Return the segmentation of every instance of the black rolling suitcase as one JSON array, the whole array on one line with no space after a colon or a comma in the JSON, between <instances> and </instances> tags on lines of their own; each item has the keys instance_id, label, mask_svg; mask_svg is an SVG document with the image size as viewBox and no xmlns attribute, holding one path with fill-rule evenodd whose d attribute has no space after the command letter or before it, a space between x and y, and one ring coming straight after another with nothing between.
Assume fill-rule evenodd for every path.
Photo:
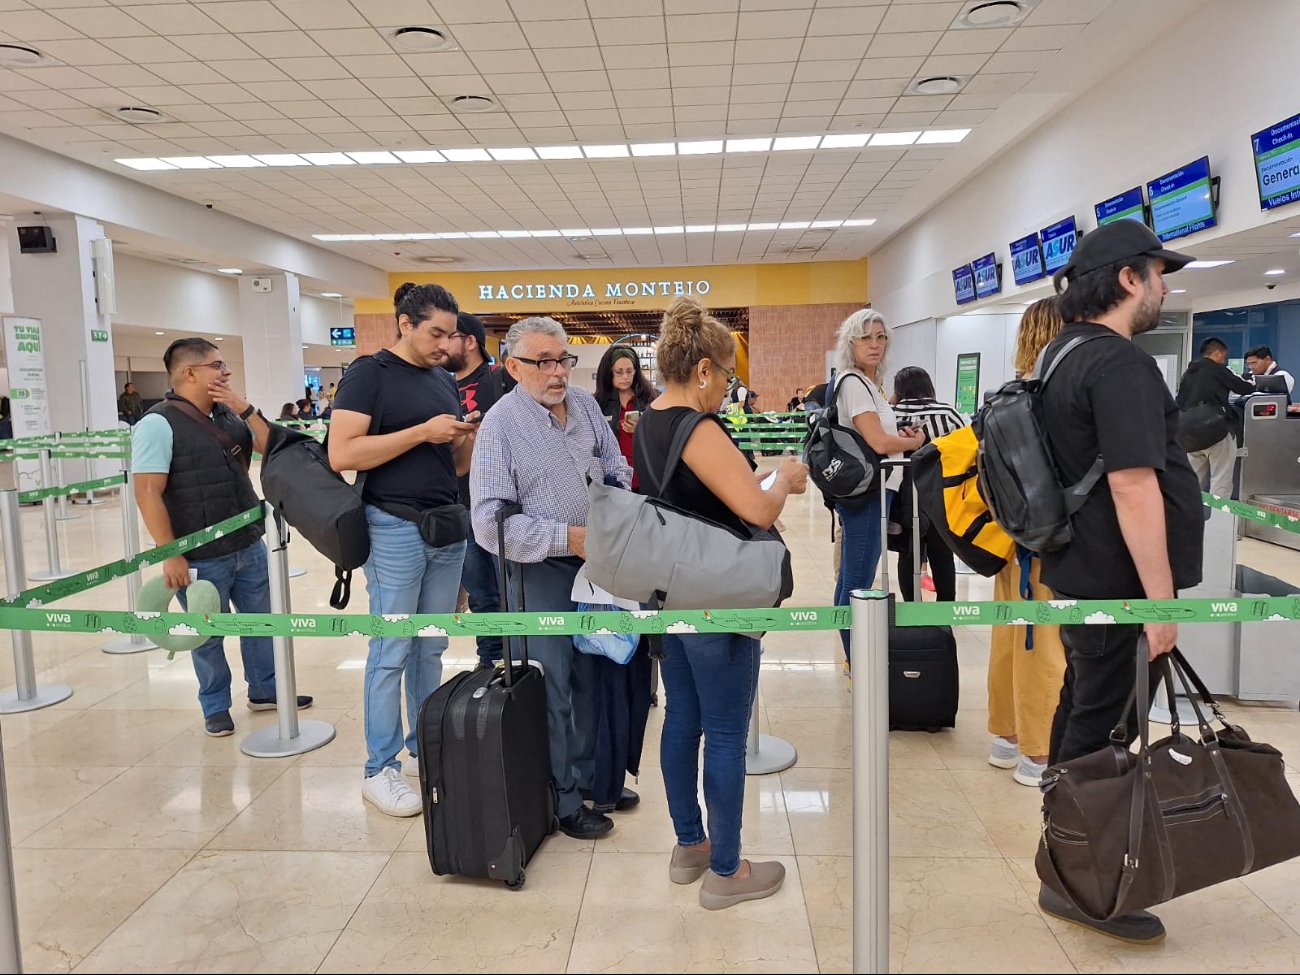
<instances>
[{"instance_id":1,"label":"black rolling suitcase","mask_svg":"<svg viewBox=\"0 0 1300 975\"><path fill-rule=\"evenodd\" d=\"M526 638L519 637L519 663L512 662L509 637L504 642L504 666L458 674L432 694L421 707L418 723L420 784L428 853L434 873L482 877L502 881L513 890L525 883L525 867L545 838L556 829L556 799L551 775L545 684L541 671L528 663ZM499 552L504 552L504 520L517 510L505 509L498 515ZM501 609L506 610L507 582L504 556L500 560ZM517 603L523 609L522 580Z\"/></svg>"},{"instance_id":2,"label":"black rolling suitcase","mask_svg":"<svg viewBox=\"0 0 1300 975\"><path fill-rule=\"evenodd\" d=\"M895 597L891 595L889 635L889 726L891 730L925 731L932 732L955 726L959 694L959 671L955 638L951 626L899 627L894 624ZM914 557L913 592L921 599L920 577L921 573L919 512L913 483L912 524L911 528ZM884 473L882 469L882 525L882 590L889 591L887 532L888 528L888 512L884 502Z\"/></svg>"}]
</instances>

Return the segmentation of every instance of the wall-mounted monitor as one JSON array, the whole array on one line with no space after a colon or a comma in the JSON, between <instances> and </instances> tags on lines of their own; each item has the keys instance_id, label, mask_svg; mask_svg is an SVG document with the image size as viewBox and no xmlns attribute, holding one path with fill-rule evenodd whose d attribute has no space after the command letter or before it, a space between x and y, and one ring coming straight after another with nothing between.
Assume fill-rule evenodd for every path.
<instances>
[{"instance_id":1,"label":"wall-mounted monitor","mask_svg":"<svg viewBox=\"0 0 1300 975\"><path fill-rule=\"evenodd\" d=\"M954 269L952 273L956 300L957 305L967 304L976 300L974 275L971 266L967 264Z\"/></svg>"},{"instance_id":2,"label":"wall-mounted monitor","mask_svg":"<svg viewBox=\"0 0 1300 975\"><path fill-rule=\"evenodd\" d=\"M1261 208L1267 210L1300 200L1300 114L1251 136Z\"/></svg>"},{"instance_id":3,"label":"wall-mounted monitor","mask_svg":"<svg viewBox=\"0 0 1300 975\"><path fill-rule=\"evenodd\" d=\"M1039 237L1037 232L1010 243L1011 260L1014 280L1017 285L1024 285L1040 279L1045 276Z\"/></svg>"},{"instance_id":4,"label":"wall-mounted monitor","mask_svg":"<svg viewBox=\"0 0 1300 975\"><path fill-rule=\"evenodd\" d=\"M1094 206L1098 227L1123 219L1130 219L1145 223L1146 219L1142 187L1137 186L1108 200L1099 203Z\"/></svg>"},{"instance_id":5,"label":"wall-mounted monitor","mask_svg":"<svg viewBox=\"0 0 1300 975\"><path fill-rule=\"evenodd\" d=\"M1040 231L1045 272L1052 275L1067 264L1077 242L1078 236L1075 218L1070 216Z\"/></svg>"},{"instance_id":6,"label":"wall-mounted monitor","mask_svg":"<svg viewBox=\"0 0 1300 975\"><path fill-rule=\"evenodd\" d=\"M1209 162L1206 156L1156 179L1147 184L1147 192L1151 207L1152 229L1162 241L1168 241L1195 233L1216 225L1215 206Z\"/></svg>"},{"instance_id":7,"label":"wall-mounted monitor","mask_svg":"<svg viewBox=\"0 0 1300 975\"><path fill-rule=\"evenodd\" d=\"M1001 292L1001 276L995 253L990 253L975 260L971 265L974 277L976 299L982 299Z\"/></svg>"}]
</instances>

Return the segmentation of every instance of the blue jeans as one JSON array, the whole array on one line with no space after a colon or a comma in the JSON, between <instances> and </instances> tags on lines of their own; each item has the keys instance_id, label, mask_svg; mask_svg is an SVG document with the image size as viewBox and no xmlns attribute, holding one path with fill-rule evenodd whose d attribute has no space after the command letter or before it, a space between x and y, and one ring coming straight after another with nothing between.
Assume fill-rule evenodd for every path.
<instances>
[{"instance_id":1,"label":"blue jeans","mask_svg":"<svg viewBox=\"0 0 1300 975\"><path fill-rule=\"evenodd\" d=\"M218 557L190 561L190 567L197 571L197 578L212 583L220 594L222 612L230 612L232 606L240 613L271 613L266 547L260 539L253 544L239 551ZM232 677L225 654L223 637L213 636L191 652L191 657L199 684L199 701L205 718L230 709ZM249 698L274 700L275 696L275 678L272 642L270 637L241 636L240 647ZM177 595L182 608L187 608L187 591L183 587Z\"/></svg>"},{"instance_id":2,"label":"blue jeans","mask_svg":"<svg viewBox=\"0 0 1300 975\"><path fill-rule=\"evenodd\" d=\"M387 767L400 768L399 754L404 742L408 751L418 754L416 725L421 704L441 684L443 654L449 642L446 636L372 637L366 666L364 692L364 732L367 746L366 777L374 776ZM367 504L366 511L372 552L364 567L369 595L370 614L454 613L464 557L464 541L436 549L424 543L415 524ZM404 737L401 708L404 677L408 733Z\"/></svg>"},{"instance_id":3,"label":"blue jeans","mask_svg":"<svg viewBox=\"0 0 1300 975\"><path fill-rule=\"evenodd\" d=\"M708 837L712 845L710 868L718 875L729 876L739 869L741 827L746 771L748 729L758 681L760 647L757 640L737 634L665 635L660 671L666 694L666 708L661 736L661 763L671 818L680 846L696 845L706 839L697 790L700 740L704 738L704 796L708 811Z\"/></svg>"},{"instance_id":4,"label":"blue jeans","mask_svg":"<svg viewBox=\"0 0 1300 975\"><path fill-rule=\"evenodd\" d=\"M874 583L881 552L881 512L879 492L875 491L867 505L854 505L836 504L835 508L840 517L842 537L841 563L834 598L834 606L848 606L851 592L856 589L870 589ZM846 660L850 658L849 629L839 631ZM896 492L886 491L888 502Z\"/></svg>"},{"instance_id":5,"label":"blue jeans","mask_svg":"<svg viewBox=\"0 0 1300 975\"><path fill-rule=\"evenodd\" d=\"M495 556L478 545L472 536L467 539L461 582L468 594L469 609L475 613L493 613L501 611L497 561ZM502 638L497 635L480 635L476 637L478 657L483 664L502 660Z\"/></svg>"}]
</instances>

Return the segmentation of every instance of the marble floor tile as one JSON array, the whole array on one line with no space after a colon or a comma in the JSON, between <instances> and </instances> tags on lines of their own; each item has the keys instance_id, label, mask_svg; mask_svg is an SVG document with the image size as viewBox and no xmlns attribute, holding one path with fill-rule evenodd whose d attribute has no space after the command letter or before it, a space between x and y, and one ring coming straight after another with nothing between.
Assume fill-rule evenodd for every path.
<instances>
[{"instance_id":1,"label":"marble floor tile","mask_svg":"<svg viewBox=\"0 0 1300 975\"><path fill-rule=\"evenodd\" d=\"M779 667L763 667L760 680L762 700L769 709L835 709L852 710L852 695L847 692L848 684L842 674L839 660L818 665L810 663L804 665L792 664Z\"/></svg>"},{"instance_id":2,"label":"marble floor tile","mask_svg":"<svg viewBox=\"0 0 1300 975\"><path fill-rule=\"evenodd\" d=\"M106 937L128 918L193 855L189 851L137 850L18 849L14 851L15 884L24 967L27 972L69 972Z\"/></svg>"},{"instance_id":3,"label":"marble floor tile","mask_svg":"<svg viewBox=\"0 0 1300 975\"><path fill-rule=\"evenodd\" d=\"M1010 858L1033 858L1040 840L1042 799L1039 789L1022 786L1013 779L1010 771L987 766L982 770L954 770L949 773L975 811L985 829L996 845L1000 854Z\"/></svg>"},{"instance_id":4,"label":"marble floor tile","mask_svg":"<svg viewBox=\"0 0 1300 975\"><path fill-rule=\"evenodd\" d=\"M5 770L11 843L18 844L126 770L122 767L90 767L78 769L55 766L29 766L9 765Z\"/></svg>"},{"instance_id":5,"label":"marble floor tile","mask_svg":"<svg viewBox=\"0 0 1300 975\"><path fill-rule=\"evenodd\" d=\"M853 747L851 710L842 708L774 708L769 705L767 712L772 734L785 739L794 745L798 753L798 764L803 767L847 768L851 766Z\"/></svg>"},{"instance_id":6,"label":"marble floor tile","mask_svg":"<svg viewBox=\"0 0 1300 975\"><path fill-rule=\"evenodd\" d=\"M244 768L218 767L193 767L177 768L137 766L124 772L30 836L22 845L31 848L200 850L287 769L269 764Z\"/></svg>"},{"instance_id":7,"label":"marble floor tile","mask_svg":"<svg viewBox=\"0 0 1300 975\"><path fill-rule=\"evenodd\" d=\"M890 772L890 849L893 857L997 857L998 849L960 787L955 772L901 769Z\"/></svg>"},{"instance_id":8,"label":"marble floor tile","mask_svg":"<svg viewBox=\"0 0 1300 975\"><path fill-rule=\"evenodd\" d=\"M172 972L315 972L388 861L386 854L363 853L247 852L217 851L198 853L150 899L85 959L78 971L97 972L167 971Z\"/></svg>"},{"instance_id":9,"label":"marble floor tile","mask_svg":"<svg viewBox=\"0 0 1300 975\"><path fill-rule=\"evenodd\" d=\"M6 754L6 763L74 767L133 765L187 728L202 725L202 716L197 708L192 712L169 710L112 710L86 709L23 742Z\"/></svg>"},{"instance_id":10,"label":"marble floor tile","mask_svg":"<svg viewBox=\"0 0 1300 975\"><path fill-rule=\"evenodd\" d=\"M853 857L849 856L801 856L797 857L807 913L812 932L817 959L817 972L847 975L852 972Z\"/></svg>"},{"instance_id":11,"label":"marble floor tile","mask_svg":"<svg viewBox=\"0 0 1300 975\"><path fill-rule=\"evenodd\" d=\"M796 972L815 971L816 960L797 863L793 857L780 858L787 870L786 882L776 895L720 911L706 911L698 904L698 884L676 885L667 880L668 851L656 854L598 854L593 860L568 968L571 972Z\"/></svg>"},{"instance_id":12,"label":"marble floor tile","mask_svg":"<svg viewBox=\"0 0 1300 975\"><path fill-rule=\"evenodd\" d=\"M556 852L543 848L528 866L525 887L511 892L495 881L434 876L423 853L394 853L317 971L333 973L565 972L592 861L590 855Z\"/></svg>"},{"instance_id":13,"label":"marble floor tile","mask_svg":"<svg viewBox=\"0 0 1300 975\"><path fill-rule=\"evenodd\" d=\"M255 758L244 753L240 747L242 740L250 734L277 725L276 712L253 712L235 707L231 712L236 728L234 736L214 738L207 735L201 724L192 724L140 760L139 764L149 766L244 766L261 765L285 767L311 757L316 764L343 763L348 751L346 742L340 744L337 729L349 727L352 720L346 711L314 707L298 712L300 720L324 721L336 725L336 740L297 758ZM359 768L364 761L364 750L359 760L349 763Z\"/></svg>"},{"instance_id":14,"label":"marble floor tile","mask_svg":"<svg viewBox=\"0 0 1300 975\"><path fill-rule=\"evenodd\" d=\"M848 769L804 768L797 765L779 774L796 852L800 855L852 855L852 774Z\"/></svg>"}]
</instances>

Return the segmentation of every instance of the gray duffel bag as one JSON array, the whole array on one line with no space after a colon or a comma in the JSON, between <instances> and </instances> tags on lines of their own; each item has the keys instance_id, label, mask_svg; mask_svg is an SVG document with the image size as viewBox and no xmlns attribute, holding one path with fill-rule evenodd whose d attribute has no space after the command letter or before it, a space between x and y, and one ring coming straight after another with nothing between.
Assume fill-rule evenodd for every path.
<instances>
[{"instance_id":1,"label":"gray duffel bag","mask_svg":"<svg viewBox=\"0 0 1300 975\"><path fill-rule=\"evenodd\" d=\"M658 598L664 609L721 609L774 607L792 594L793 582L789 552L776 529L763 530L748 525L746 535L673 506L656 496L642 495L594 481L589 488L590 505L586 536L586 575L594 584L616 596L645 603ZM658 496L671 480L692 430L706 415L701 413L683 420L675 434L661 481L651 470L637 472Z\"/></svg>"}]
</instances>

